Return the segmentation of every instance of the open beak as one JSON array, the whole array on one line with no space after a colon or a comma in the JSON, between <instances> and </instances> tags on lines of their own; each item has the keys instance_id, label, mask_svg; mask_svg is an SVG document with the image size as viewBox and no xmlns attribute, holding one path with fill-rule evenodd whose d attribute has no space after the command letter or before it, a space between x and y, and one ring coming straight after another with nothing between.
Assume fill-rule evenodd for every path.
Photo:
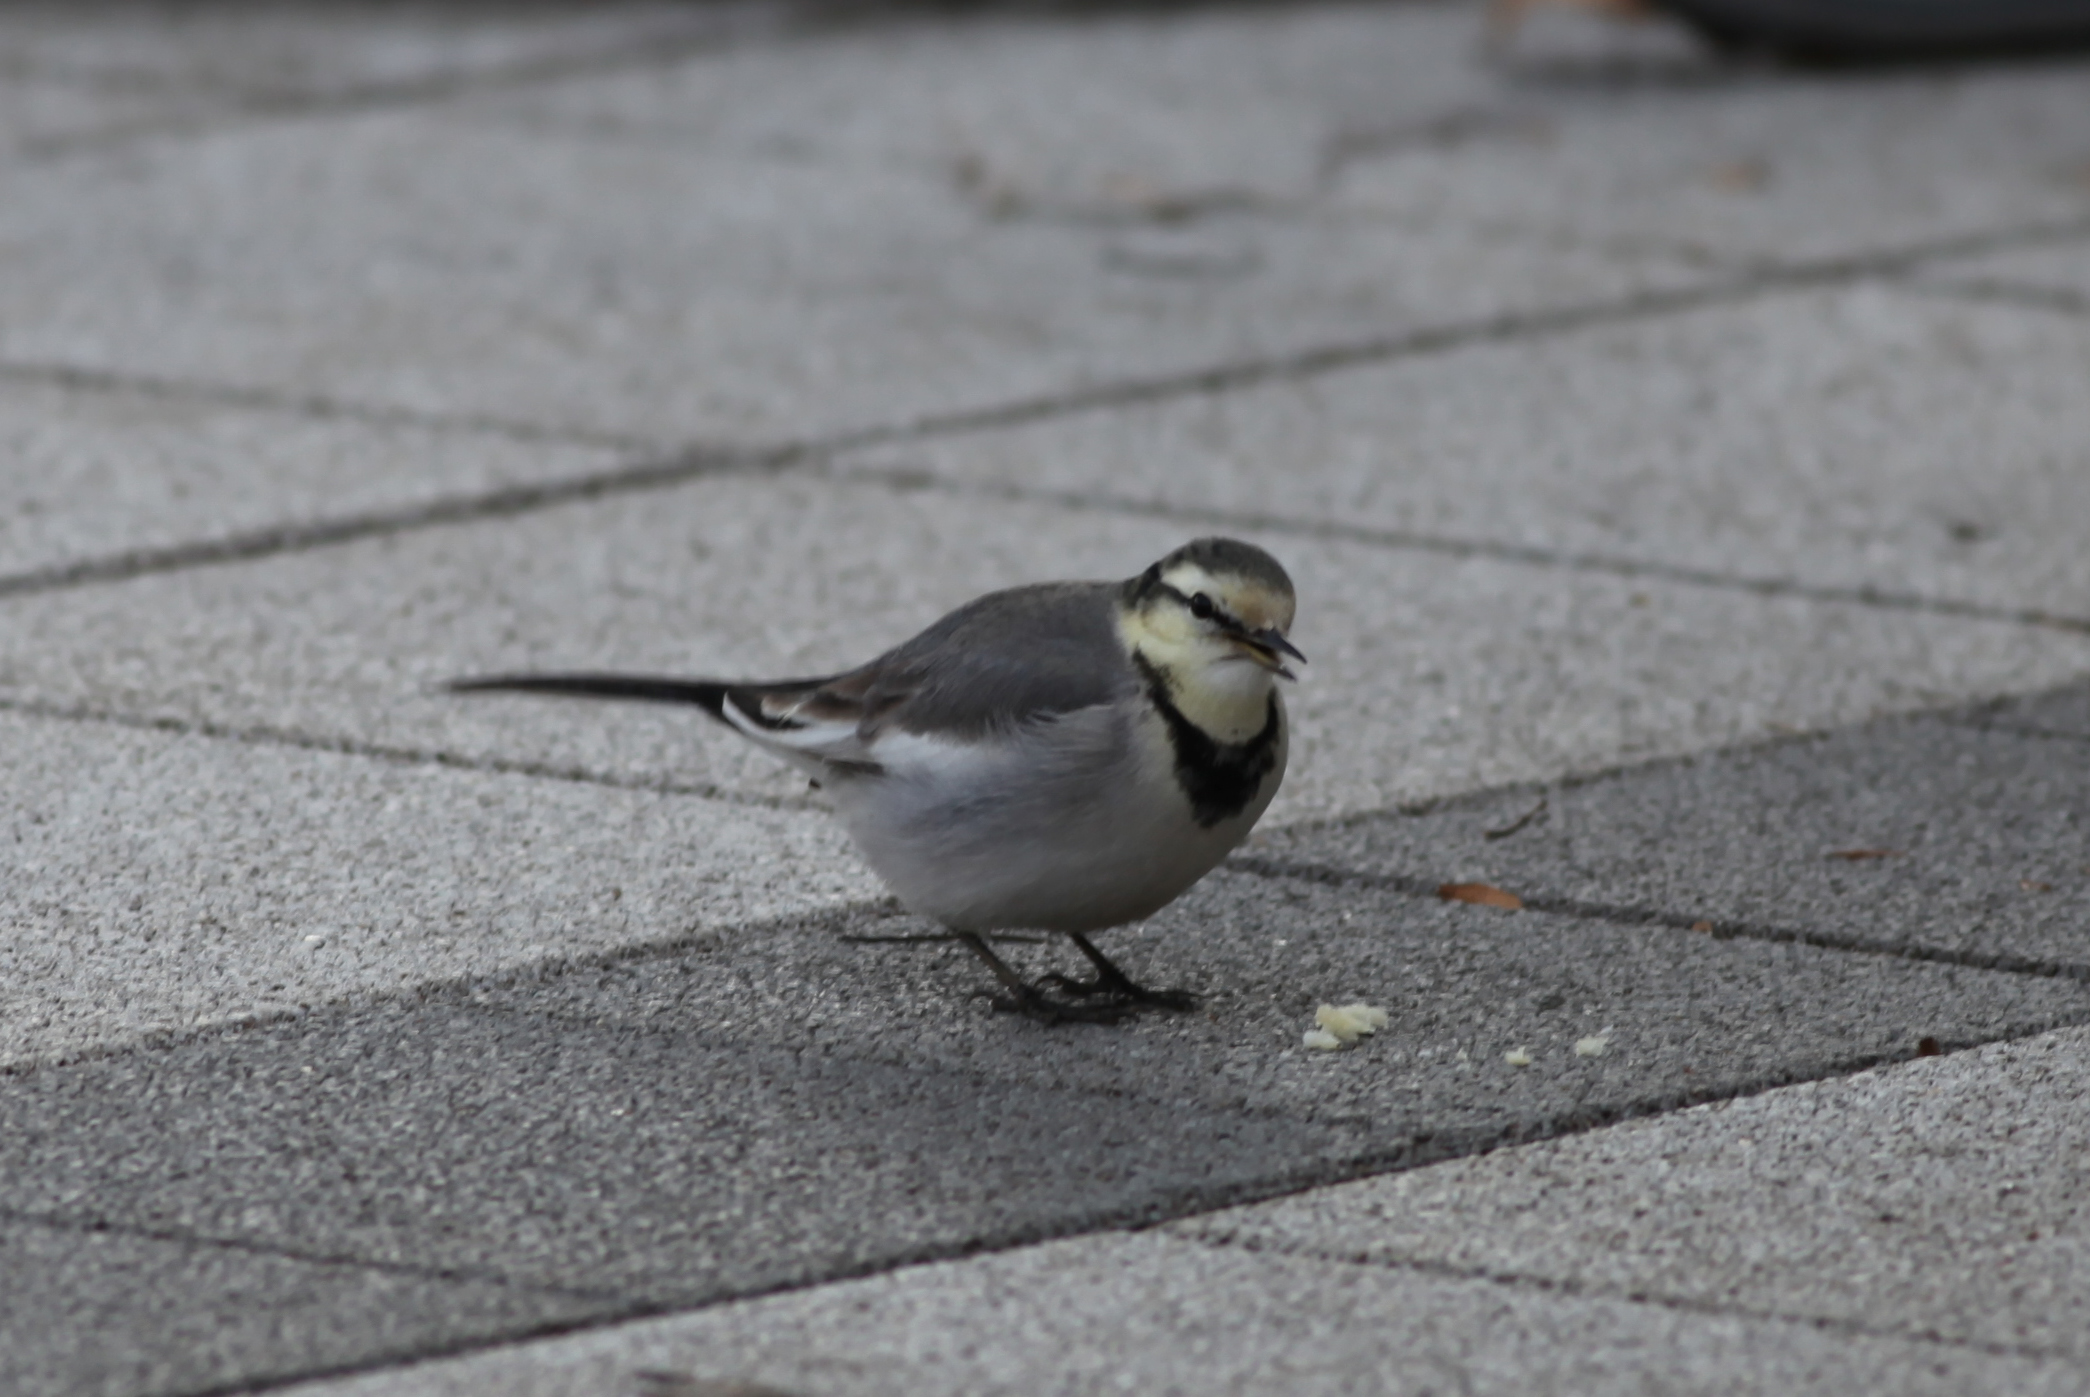
<instances>
[{"instance_id":1,"label":"open beak","mask_svg":"<svg viewBox=\"0 0 2090 1397\"><path fill-rule=\"evenodd\" d=\"M1305 655L1274 627L1267 627L1259 630L1239 632L1231 636L1256 662L1282 678L1296 680L1296 676L1284 663L1283 656L1289 656L1305 664Z\"/></svg>"}]
</instances>

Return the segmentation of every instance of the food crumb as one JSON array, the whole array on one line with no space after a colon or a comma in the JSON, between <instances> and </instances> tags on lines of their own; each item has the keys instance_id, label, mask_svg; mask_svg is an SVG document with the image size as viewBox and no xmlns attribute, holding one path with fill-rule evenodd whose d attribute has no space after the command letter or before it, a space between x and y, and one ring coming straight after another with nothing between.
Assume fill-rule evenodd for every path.
<instances>
[{"instance_id":1,"label":"food crumb","mask_svg":"<svg viewBox=\"0 0 2090 1397\"><path fill-rule=\"evenodd\" d=\"M1573 1050L1578 1057L1590 1058L1602 1056L1608 1051L1610 1032L1608 1029L1601 1033L1576 1040Z\"/></svg>"},{"instance_id":2,"label":"food crumb","mask_svg":"<svg viewBox=\"0 0 2090 1397\"><path fill-rule=\"evenodd\" d=\"M1362 1003L1353 1003L1342 1006L1324 1004L1318 1007L1315 1018L1319 1028L1343 1043L1353 1042L1361 1036L1373 1034L1388 1024L1389 1016L1385 1010Z\"/></svg>"},{"instance_id":3,"label":"food crumb","mask_svg":"<svg viewBox=\"0 0 2090 1397\"><path fill-rule=\"evenodd\" d=\"M1325 1029L1316 1028L1307 1031L1303 1036L1303 1045L1308 1048L1326 1051L1340 1049L1343 1041Z\"/></svg>"},{"instance_id":4,"label":"food crumb","mask_svg":"<svg viewBox=\"0 0 2090 1397\"><path fill-rule=\"evenodd\" d=\"M1504 1053L1504 1061L1509 1065L1515 1067L1522 1067L1529 1066L1534 1060L1527 1049L1520 1047Z\"/></svg>"}]
</instances>

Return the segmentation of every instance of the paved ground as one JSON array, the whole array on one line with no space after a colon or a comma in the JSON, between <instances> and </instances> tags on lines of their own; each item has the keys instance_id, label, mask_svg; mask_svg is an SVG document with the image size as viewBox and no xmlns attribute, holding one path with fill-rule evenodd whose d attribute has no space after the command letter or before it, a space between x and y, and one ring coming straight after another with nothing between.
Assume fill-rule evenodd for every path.
<instances>
[{"instance_id":1,"label":"paved ground","mask_svg":"<svg viewBox=\"0 0 2090 1397\"><path fill-rule=\"evenodd\" d=\"M828 1394L2090 1392L2090 549L2090 61L1822 74L1711 59L1678 33L1546 16L1490 63L1471 7L1390 3L965 13L768 4L360 7L8 7L0 24L0 979L0 1392L31 1394ZM1263 541L1302 584L1300 742L1285 793L1251 846L1174 908L1111 943L1143 974L1210 993L1200 1015L1055 1031L989 1014L974 965L897 913L803 789L684 714L441 695L445 676L537 664L770 674L856 660L982 589L1059 575L1119 576L1213 528ZM1389 1029L1338 1055L1299 1047L1318 1002L1385 1004ZM1439 901L1454 879L1515 890L1522 911Z\"/></svg>"}]
</instances>

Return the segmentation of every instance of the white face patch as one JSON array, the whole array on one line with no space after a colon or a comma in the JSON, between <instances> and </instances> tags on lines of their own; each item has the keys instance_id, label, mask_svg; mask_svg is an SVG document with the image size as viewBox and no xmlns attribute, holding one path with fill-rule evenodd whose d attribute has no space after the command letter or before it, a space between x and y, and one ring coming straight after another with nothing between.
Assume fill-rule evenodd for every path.
<instances>
[{"instance_id":1,"label":"white face patch","mask_svg":"<svg viewBox=\"0 0 2090 1397\"><path fill-rule=\"evenodd\" d=\"M1121 617L1121 630L1128 648L1159 672L1169 689L1170 700L1186 719L1217 741L1234 745L1255 737L1267 725L1274 674L1239 643L1193 615L1181 600L1163 594ZM1186 597L1203 593L1241 624L1260 629L1253 617L1289 620L1290 598L1272 596L1267 590L1238 579L1213 577L1194 565L1178 565L1161 579Z\"/></svg>"}]
</instances>

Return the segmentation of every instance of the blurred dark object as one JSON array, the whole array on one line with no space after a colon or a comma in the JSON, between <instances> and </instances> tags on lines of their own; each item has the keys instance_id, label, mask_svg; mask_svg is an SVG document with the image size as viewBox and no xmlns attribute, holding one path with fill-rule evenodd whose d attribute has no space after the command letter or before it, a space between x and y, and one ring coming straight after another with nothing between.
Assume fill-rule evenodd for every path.
<instances>
[{"instance_id":1,"label":"blurred dark object","mask_svg":"<svg viewBox=\"0 0 2090 1397\"><path fill-rule=\"evenodd\" d=\"M1667 14L1685 22L1718 47L1765 50L1804 60L1842 62L1888 61L1984 55L2054 53L2090 45L2090 0L1496 0L1490 11L1490 30L1497 41L1507 38L1531 8L1574 8L1625 19Z\"/></svg>"}]
</instances>

